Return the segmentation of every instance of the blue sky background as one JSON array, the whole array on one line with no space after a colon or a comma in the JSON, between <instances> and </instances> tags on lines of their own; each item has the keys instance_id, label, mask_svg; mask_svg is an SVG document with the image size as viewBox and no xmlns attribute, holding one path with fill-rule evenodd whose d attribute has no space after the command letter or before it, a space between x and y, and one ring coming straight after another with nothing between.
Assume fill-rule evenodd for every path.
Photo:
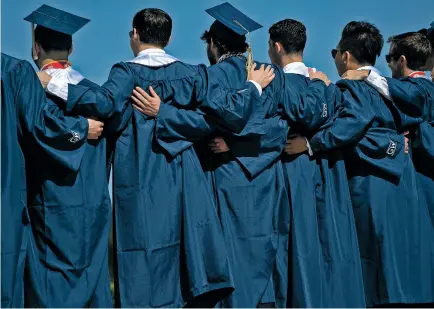
<instances>
[{"instance_id":1,"label":"blue sky background","mask_svg":"<svg viewBox=\"0 0 434 309\"><path fill-rule=\"evenodd\" d=\"M173 20L173 39L167 51L183 61L194 64L203 63L208 64L206 55L205 46L199 38L202 32L209 27L213 20L204 10L223 2L219 0L150 0L146 1L132 0L49 0L3 0L1 4L1 47L2 51L15 57L30 60L31 38L30 25L22 19L42 4L47 4L90 19L90 23L74 35L74 51L70 59L74 67L88 78L100 84L105 81L112 65L118 61L132 59L128 35L134 13L147 7L158 7L168 12ZM292 18L302 21L308 29L308 39L305 55L306 64L322 70L333 80L339 79L329 51L336 46L343 28L350 20L364 20L375 23L382 32L386 40L390 35L427 27L434 19L434 0L416 0L412 1L398 0L276 0L233 0L229 2L265 27L252 34L252 40L255 59L262 61L268 61L267 49L268 29L273 23L285 18ZM387 75L391 75L383 58L388 49L387 44L376 66Z\"/></svg>"}]
</instances>

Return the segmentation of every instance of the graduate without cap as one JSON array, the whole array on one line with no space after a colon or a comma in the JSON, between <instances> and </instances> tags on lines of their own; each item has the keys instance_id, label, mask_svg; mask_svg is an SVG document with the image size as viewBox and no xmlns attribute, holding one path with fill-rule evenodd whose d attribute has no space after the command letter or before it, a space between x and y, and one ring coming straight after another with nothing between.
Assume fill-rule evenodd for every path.
<instances>
[{"instance_id":1,"label":"graduate without cap","mask_svg":"<svg viewBox=\"0 0 434 309\"><path fill-rule=\"evenodd\" d=\"M86 143L79 170L66 175L53 167L30 166L27 170L29 182L29 210L33 232L28 255L28 265L25 281L25 306L52 307L111 307L110 279L108 267L108 252L107 248L111 220L111 207L107 181L108 177L107 166L106 139L104 134L97 140ZM32 49L33 59L40 70L66 82L97 89L97 85L86 79L78 72L73 69L68 59L72 51L72 36L90 21L89 20L43 4L24 19L32 23L33 44ZM78 116L81 112L71 107L60 97L47 93L49 105L59 109L59 115ZM90 114L85 117L99 116Z\"/></svg>"},{"instance_id":2,"label":"graduate without cap","mask_svg":"<svg viewBox=\"0 0 434 309\"><path fill-rule=\"evenodd\" d=\"M204 66L195 66L184 63L164 51L170 40L172 29L172 20L167 13L159 9L145 9L138 12L133 19L129 42L135 58L127 62L114 64L108 80L100 89L94 90L78 85L66 85L53 78L47 88L59 84L57 89L68 89L67 102L86 114L96 112L100 118L105 120L105 132L117 134L113 171L116 248L116 307L177 307L199 305L210 308L218 301L232 292L233 286L225 245L211 192L207 186L204 174L192 145L210 134L217 128L224 130L233 129L247 136L261 134L260 130L245 132L244 127L249 120L253 104L259 104L260 88L266 86L272 78L272 71L263 69L252 72L254 80L260 84L259 88L245 79L239 90L228 91L208 84L208 75ZM147 98L144 104L137 103L135 110L129 100L135 86L151 91L152 97L143 92L139 95ZM209 91L220 93L209 100ZM229 127L221 127L226 121ZM150 112L148 117L141 112Z\"/></svg>"},{"instance_id":3,"label":"graduate without cap","mask_svg":"<svg viewBox=\"0 0 434 309\"><path fill-rule=\"evenodd\" d=\"M422 112L423 123L410 129L408 136L409 140L409 151L416 169L418 178L418 185L421 189L419 192L424 196L429 210L432 221L434 222L434 182L433 157L434 151L432 148L433 143L434 107L434 84L425 74L422 70L426 68L426 63L429 62L432 54L432 46L426 36L420 33L413 32L410 32L390 37L389 42L391 43L389 52L386 57L392 73L392 78L386 78L385 90L384 95L399 104L403 104L407 109L411 108L417 113ZM347 74L351 79L363 79L374 86L375 76L368 71L352 71Z\"/></svg>"},{"instance_id":4,"label":"graduate without cap","mask_svg":"<svg viewBox=\"0 0 434 309\"><path fill-rule=\"evenodd\" d=\"M2 215L1 230L2 235L1 248L1 282L2 286L1 299L1 307L6 308L24 308L24 297L23 293L24 283L24 267L30 232L30 222L27 207L27 191L25 166L38 165L57 169L63 172L65 176L78 170L85 151L85 140L97 139L101 132L101 123L81 117L68 117L60 116L58 111L53 108L48 108L48 103L42 87L30 63L1 53L2 114L2 134L1 141L2 153L1 158L2 172L1 181L2 185L1 206Z\"/></svg>"},{"instance_id":5,"label":"graduate without cap","mask_svg":"<svg viewBox=\"0 0 434 309\"><path fill-rule=\"evenodd\" d=\"M401 303L411 303L424 297L432 290L432 244L434 240L432 227L426 208L418 196L415 171L409 155L404 152L404 133L408 128L420 123L420 111L410 106L406 107L398 102L392 102L383 96L382 86L385 79L374 66L383 46L383 39L379 31L374 25L364 22L350 22L343 30L341 40L332 52L339 75L346 77L349 70L369 70L376 73L375 88L363 81L340 80L336 85L336 99L340 101L339 114L330 125L314 135L309 141L313 153L326 153L334 149L344 148L346 166L357 229L359 245L362 262L364 283L367 306L372 306ZM418 265L414 264L414 259L418 259ZM401 242L405 237L406 243Z\"/></svg>"},{"instance_id":6,"label":"graduate without cap","mask_svg":"<svg viewBox=\"0 0 434 309\"><path fill-rule=\"evenodd\" d=\"M282 162L290 203L286 210L291 212L290 241L278 248L277 257L279 267L275 268L274 282L279 292L278 307L322 308L327 307L365 307L362 273L355 224L351 206L351 200L342 151L336 150L327 154L312 156L307 151L298 155L292 155L289 143L282 155ZM303 62L303 55L307 40L306 27L301 21L286 19L272 25L269 30L269 48L268 52L271 62L282 68L288 81L287 87L297 93L303 93L313 83L310 78L309 69ZM291 123L288 136L301 135L309 138L334 117L336 107L318 101L317 105L323 109L317 120L317 127L312 127L309 121L299 121ZM306 114L314 114L311 110L305 109ZM333 102L329 97L323 99Z\"/></svg>"}]
</instances>

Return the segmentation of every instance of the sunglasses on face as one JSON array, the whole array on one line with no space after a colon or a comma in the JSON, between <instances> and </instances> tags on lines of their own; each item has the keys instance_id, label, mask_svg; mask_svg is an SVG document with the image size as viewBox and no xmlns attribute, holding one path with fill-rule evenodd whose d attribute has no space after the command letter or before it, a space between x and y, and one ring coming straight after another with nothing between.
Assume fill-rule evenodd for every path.
<instances>
[{"instance_id":1,"label":"sunglasses on face","mask_svg":"<svg viewBox=\"0 0 434 309\"><path fill-rule=\"evenodd\" d=\"M338 51L340 50L337 49L332 49L331 52L332 58L335 59Z\"/></svg>"},{"instance_id":2,"label":"sunglasses on face","mask_svg":"<svg viewBox=\"0 0 434 309\"><path fill-rule=\"evenodd\" d=\"M395 60L401 55L391 54L387 54L386 56L385 54L386 62L389 63L393 60Z\"/></svg>"},{"instance_id":3,"label":"sunglasses on face","mask_svg":"<svg viewBox=\"0 0 434 309\"><path fill-rule=\"evenodd\" d=\"M133 35L133 30L129 31L129 38L131 39Z\"/></svg>"}]
</instances>

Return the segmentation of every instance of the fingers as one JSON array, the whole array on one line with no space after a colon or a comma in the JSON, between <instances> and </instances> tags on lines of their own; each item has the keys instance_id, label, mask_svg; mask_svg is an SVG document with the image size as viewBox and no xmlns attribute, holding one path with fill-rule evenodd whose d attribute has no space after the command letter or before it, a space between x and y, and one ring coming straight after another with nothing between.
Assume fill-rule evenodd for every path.
<instances>
[{"instance_id":1,"label":"fingers","mask_svg":"<svg viewBox=\"0 0 434 309\"><path fill-rule=\"evenodd\" d=\"M274 73L274 68L273 68L270 66L268 66L265 71L266 75L266 76L271 77Z\"/></svg>"},{"instance_id":2,"label":"fingers","mask_svg":"<svg viewBox=\"0 0 434 309\"><path fill-rule=\"evenodd\" d=\"M267 75L271 75L273 70L274 73L274 69L270 66L272 65L268 65L265 70L265 72Z\"/></svg>"},{"instance_id":3,"label":"fingers","mask_svg":"<svg viewBox=\"0 0 434 309\"><path fill-rule=\"evenodd\" d=\"M150 93L153 98L158 98L159 100L159 97L157 93L156 93L152 87L151 85L149 88Z\"/></svg>"},{"instance_id":4,"label":"fingers","mask_svg":"<svg viewBox=\"0 0 434 309\"><path fill-rule=\"evenodd\" d=\"M257 66L255 62L254 62L252 66L251 71L254 71L256 67Z\"/></svg>"},{"instance_id":5,"label":"fingers","mask_svg":"<svg viewBox=\"0 0 434 309\"><path fill-rule=\"evenodd\" d=\"M144 101L150 101L152 98L152 96L151 96L145 91L141 88L140 87L136 87L136 90L140 96L138 97L140 100L142 97ZM133 92L134 94L134 89Z\"/></svg>"},{"instance_id":6,"label":"fingers","mask_svg":"<svg viewBox=\"0 0 434 309\"><path fill-rule=\"evenodd\" d=\"M139 107L143 109L147 106L146 105L145 103L149 103L145 99L138 91L134 90L133 91L133 96L131 97L134 102L133 104L138 106Z\"/></svg>"},{"instance_id":7,"label":"fingers","mask_svg":"<svg viewBox=\"0 0 434 309\"><path fill-rule=\"evenodd\" d=\"M138 99L134 96L131 97L134 102L133 103L133 107L139 111L143 114L148 115L146 116L151 116L151 112L148 110L147 105L144 104Z\"/></svg>"}]
</instances>

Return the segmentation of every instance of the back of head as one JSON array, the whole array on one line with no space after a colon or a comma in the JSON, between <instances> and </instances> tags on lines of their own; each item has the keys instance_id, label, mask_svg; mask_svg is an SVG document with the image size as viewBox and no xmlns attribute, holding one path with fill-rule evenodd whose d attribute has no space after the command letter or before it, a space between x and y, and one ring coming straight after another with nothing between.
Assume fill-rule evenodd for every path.
<instances>
[{"instance_id":1,"label":"back of head","mask_svg":"<svg viewBox=\"0 0 434 309\"><path fill-rule=\"evenodd\" d=\"M388 43L392 43L391 44L390 54L396 56L405 56L407 63L408 68L412 70L419 70L423 68L428 60L431 54L431 46L430 42L426 36L420 33L416 32L409 32L394 36L393 36L388 39Z\"/></svg>"},{"instance_id":2,"label":"back of head","mask_svg":"<svg viewBox=\"0 0 434 309\"><path fill-rule=\"evenodd\" d=\"M35 30L35 42L39 43L39 45L43 48L45 52L56 51L69 51L72 46L72 36L64 33L60 32L38 25Z\"/></svg>"},{"instance_id":3,"label":"back of head","mask_svg":"<svg viewBox=\"0 0 434 309\"><path fill-rule=\"evenodd\" d=\"M216 20L211 26L209 31L205 31L200 38L208 44L211 44L211 40L216 47L219 54L222 55L230 53L244 53L247 51L248 45L246 42L246 36L238 34L227 27L220 22Z\"/></svg>"},{"instance_id":4,"label":"back of head","mask_svg":"<svg viewBox=\"0 0 434 309\"><path fill-rule=\"evenodd\" d=\"M306 28L303 23L292 19L285 19L274 24L269 28L270 40L275 43L279 42L283 47L286 53L290 54L297 53L302 53L305 47L307 38L306 33Z\"/></svg>"},{"instance_id":5,"label":"back of head","mask_svg":"<svg viewBox=\"0 0 434 309\"><path fill-rule=\"evenodd\" d=\"M360 65L375 65L376 59L381 53L384 42L383 37L378 29L374 25L367 22L359 22L353 21L348 23L343 30L341 39L338 45L338 49L341 51L346 51L350 52Z\"/></svg>"},{"instance_id":6,"label":"back of head","mask_svg":"<svg viewBox=\"0 0 434 309\"><path fill-rule=\"evenodd\" d=\"M430 42L433 47L434 45L434 29L430 28L431 29L425 29L425 28L420 30L417 32L425 36Z\"/></svg>"},{"instance_id":7,"label":"back of head","mask_svg":"<svg viewBox=\"0 0 434 309\"><path fill-rule=\"evenodd\" d=\"M134 16L133 23L133 28L135 28L139 36L142 43L157 46L163 48L168 45L171 36L172 28L172 20L170 16L164 11L160 9L154 8L149 8L140 11Z\"/></svg>"}]
</instances>

